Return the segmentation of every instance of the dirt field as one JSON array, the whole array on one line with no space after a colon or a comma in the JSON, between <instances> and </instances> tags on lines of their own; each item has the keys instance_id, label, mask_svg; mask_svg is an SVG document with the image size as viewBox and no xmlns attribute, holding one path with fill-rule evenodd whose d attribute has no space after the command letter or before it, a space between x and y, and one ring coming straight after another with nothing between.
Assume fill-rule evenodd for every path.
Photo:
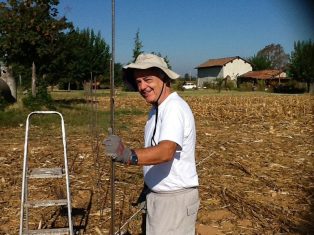
<instances>
[{"instance_id":1,"label":"dirt field","mask_svg":"<svg viewBox=\"0 0 314 235\"><path fill-rule=\"evenodd\" d=\"M194 112L197 126L197 167L199 175L201 203L197 223L197 230L200 235L213 234L314 234L313 220L314 216L314 113L314 98L307 95L298 96L294 95L214 95L212 96L189 96L185 97ZM96 108L109 110L109 98L99 98L97 104L91 105L90 125L73 128L67 125L67 132L69 167L71 174L71 186L74 226L78 234L108 234L110 223L110 165L103 153L101 142L105 137L106 132L101 124L97 124ZM18 234L20 214L21 185L25 124L21 124L13 128L0 128L1 143L0 148L0 234ZM141 147L143 143L143 127L149 106L144 105L140 97L134 96L126 98L117 96L116 101L116 131L130 147ZM116 232L138 209L132 205L136 200L143 184L141 167L116 165ZM47 167L54 165L63 165L60 161L62 154L60 133L56 122L43 127L37 123L33 128L31 133L29 155L31 159L29 167L38 167L42 163ZM35 228L46 228L65 225L67 220L61 208L31 209L30 227ZM30 181L30 198L62 198L65 192L63 181L46 180L38 182ZM126 234L140 234L141 212L120 231ZM65 122L76 116L65 114Z\"/></svg>"}]
</instances>

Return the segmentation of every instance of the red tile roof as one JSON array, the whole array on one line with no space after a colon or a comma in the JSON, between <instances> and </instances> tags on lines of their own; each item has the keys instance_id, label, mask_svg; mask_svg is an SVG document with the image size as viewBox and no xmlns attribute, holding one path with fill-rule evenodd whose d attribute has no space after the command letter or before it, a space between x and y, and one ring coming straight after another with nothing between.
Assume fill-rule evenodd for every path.
<instances>
[{"instance_id":1,"label":"red tile roof","mask_svg":"<svg viewBox=\"0 0 314 235\"><path fill-rule=\"evenodd\" d=\"M197 66L196 69L201 68L215 67L219 66L223 66L228 63L231 62L236 59L241 59L247 62L247 61L238 56L234 56L236 57L230 57L214 59L210 59L203 63Z\"/></svg>"},{"instance_id":2,"label":"red tile roof","mask_svg":"<svg viewBox=\"0 0 314 235\"><path fill-rule=\"evenodd\" d=\"M280 76L280 74L284 71L278 70L261 70L259 71L250 71L246 73L241 75L241 77L247 78L264 79L270 79L275 78ZM280 77L284 79L287 77Z\"/></svg>"}]
</instances>

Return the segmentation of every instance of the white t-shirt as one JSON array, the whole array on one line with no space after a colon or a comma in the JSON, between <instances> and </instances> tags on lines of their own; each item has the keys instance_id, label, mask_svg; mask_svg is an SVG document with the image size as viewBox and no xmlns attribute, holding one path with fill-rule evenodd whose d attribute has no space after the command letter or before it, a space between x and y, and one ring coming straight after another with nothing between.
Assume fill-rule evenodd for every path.
<instances>
[{"instance_id":1,"label":"white t-shirt","mask_svg":"<svg viewBox=\"0 0 314 235\"><path fill-rule=\"evenodd\" d=\"M144 180L147 185L152 191L159 192L171 191L198 186L198 176L196 171L195 158L195 150L196 136L194 116L188 104L175 92L167 97L158 107L158 118L155 136L154 139L157 145L160 141L167 140L175 142L178 146L174 158L167 162L155 165L144 166ZM145 147L150 147L155 124L156 113L156 109L153 107L149 114L148 120L145 127Z\"/></svg>"}]
</instances>

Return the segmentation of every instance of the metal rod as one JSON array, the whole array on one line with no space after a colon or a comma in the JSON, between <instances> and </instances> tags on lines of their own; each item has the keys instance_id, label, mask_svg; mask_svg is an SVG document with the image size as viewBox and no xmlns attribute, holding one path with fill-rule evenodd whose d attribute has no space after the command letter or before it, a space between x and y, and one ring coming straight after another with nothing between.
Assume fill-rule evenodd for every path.
<instances>
[{"instance_id":1,"label":"metal rod","mask_svg":"<svg viewBox=\"0 0 314 235\"><path fill-rule=\"evenodd\" d=\"M115 107L114 104L115 89L114 80L114 74L115 54L115 0L112 0L112 45L111 62L110 83L111 87L110 92L110 119L111 131L113 135L115 133L114 118ZM111 221L110 234L113 235L115 234L114 221L115 223L115 164L113 160L111 160Z\"/></svg>"},{"instance_id":2,"label":"metal rod","mask_svg":"<svg viewBox=\"0 0 314 235\"><path fill-rule=\"evenodd\" d=\"M118 235L121 230L127 225L128 225L133 218L140 212L143 210L143 207L140 208L128 219L126 221L119 229L120 230L116 232L115 235Z\"/></svg>"}]
</instances>

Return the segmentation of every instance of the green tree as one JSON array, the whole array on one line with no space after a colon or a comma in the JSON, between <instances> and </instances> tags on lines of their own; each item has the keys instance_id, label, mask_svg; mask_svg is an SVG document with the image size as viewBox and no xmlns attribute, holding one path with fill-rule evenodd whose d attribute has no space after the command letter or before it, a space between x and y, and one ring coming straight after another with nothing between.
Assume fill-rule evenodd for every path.
<instances>
[{"instance_id":1,"label":"green tree","mask_svg":"<svg viewBox=\"0 0 314 235\"><path fill-rule=\"evenodd\" d=\"M115 76L114 74L115 81L115 85L118 86L123 86L123 82L122 75L123 65L120 63L115 63L114 69L115 71Z\"/></svg>"},{"instance_id":2,"label":"green tree","mask_svg":"<svg viewBox=\"0 0 314 235\"><path fill-rule=\"evenodd\" d=\"M3 60L6 65L15 64L25 68L30 69L33 62L36 64L37 72L40 77L47 72L48 66L56 55L56 48L58 48L58 40L65 30L71 28L72 24L67 22L66 17L57 18L58 14L57 6L60 2L57 0L9 0L5 3L0 3L0 59Z\"/></svg>"},{"instance_id":3,"label":"green tree","mask_svg":"<svg viewBox=\"0 0 314 235\"><path fill-rule=\"evenodd\" d=\"M247 59L252 65L253 69L253 71L263 70L268 69L272 69L271 62L267 57L263 56L258 56L254 55L254 56Z\"/></svg>"},{"instance_id":4,"label":"green tree","mask_svg":"<svg viewBox=\"0 0 314 235\"><path fill-rule=\"evenodd\" d=\"M139 54L143 53L145 51L142 51L143 45L142 41L140 39L140 34L139 29L136 33L134 44L133 55L133 60L132 62L134 63ZM168 66L169 69L171 69L171 67L169 59L167 56L163 57L160 52L156 53L157 52L151 52L151 53L163 58Z\"/></svg>"},{"instance_id":5,"label":"green tree","mask_svg":"<svg viewBox=\"0 0 314 235\"><path fill-rule=\"evenodd\" d=\"M190 77L188 73L185 73L184 78L185 81L189 81L190 79Z\"/></svg>"},{"instance_id":6,"label":"green tree","mask_svg":"<svg viewBox=\"0 0 314 235\"><path fill-rule=\"evenodd\" d=\"M287 67L289 60L289 55L285 53L285 52L283 48L280 44L271 44L266 46L262 49L263 50L258 51L256 56L259 57L264 57L269 61L271 62L271 68L276 69L284 69Z\"/></svg>"},{"instance_id":7,"label":"green tree","mask_svg":"<svg viewBox=\"0 0 314 235\"><path fill-rule=\"evenodd\" d=\"M225 79L223 78L215 78L215 86L219 93L220 93L223 87L224 82L225 84Z\"/></svg>"},{"instance_id":8,"label":"green tree","mask_svg":"<svg viewBox=\"0 0 314 235\"><path fill-rule=\"evenodd\" d=\"M109 70L110 56L109 47L99 33L95 34L93 30L87 29L81 30L77 29L70 32L62 39L63 43L62 47L59 48L60 52L59 56L54 60L50 70L52 76L61 78L59 81L64 88L64 84L75 84L75 88L81 88L84 81L88 81L93 78L100 76L102 81L109 79Z\"/></svg>"},{"instance_id":9,"label":"green tree","mask_svg":"<svg viewBox=\"0 0 314 235\"><path fill-rule=\"evenodd\" d=\"M298 41L294 43L294 50L291 54L291 63L289 72L294 79L298 81L305 82L307 83L307 91L309 92L311 82L313 85L314 81L314 43L310 40L308 41Z\"/></svg>"},{"instance_id":10,"label":"green tree","mask_svg":"<svg viewBox=\"0 0 314 235\"><path fill-rule=\"evenodd\" d=\"M137 30L136 35L134 41L133 57L133 62L135 62L135 61L138 56L139 55L144 52L142 50L143 46L142 41L140 39L140 33L138 28L138 32Z\"/></svg>"}]
</instances>

